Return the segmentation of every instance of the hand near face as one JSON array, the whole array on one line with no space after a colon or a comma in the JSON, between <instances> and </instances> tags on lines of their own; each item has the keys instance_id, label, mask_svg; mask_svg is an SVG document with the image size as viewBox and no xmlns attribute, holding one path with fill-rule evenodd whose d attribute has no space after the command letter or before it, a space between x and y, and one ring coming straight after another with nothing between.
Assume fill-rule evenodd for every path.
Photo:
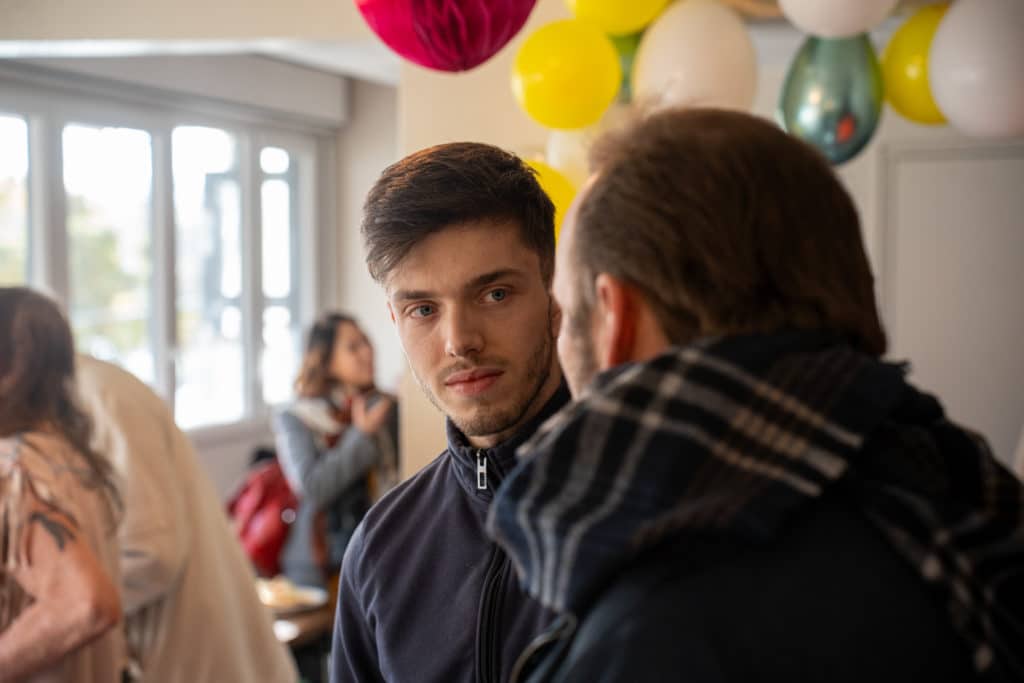
<instances>
[{"instance_id":1,"label":"hand near face","mask_svg":"<svg viewBox=\"0 0 1024 683\"><path fill-rule=\"evenodd\" d=\"M375 434L383 425L387 419L390 410L393 404L393 399L386 397L381 397L372 407L368 407L366 397L361 395L353 397L351 404L351 414L352 424L361 431L370 435Z\"/></svg>"}]
</instances>

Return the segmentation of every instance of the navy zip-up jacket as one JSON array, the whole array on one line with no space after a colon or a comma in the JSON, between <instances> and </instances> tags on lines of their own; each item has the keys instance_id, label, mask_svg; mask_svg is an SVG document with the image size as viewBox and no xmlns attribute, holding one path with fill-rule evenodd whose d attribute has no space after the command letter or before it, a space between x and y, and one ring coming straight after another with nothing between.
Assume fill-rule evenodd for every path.
<instances>
[{"instance_id":1,"label":"navy zip-up jacket","mask_svg":"<svg viewBox=\"0 0 1024 683\"><path fill-rule=\"evenodd\" d=\"M564 382L535 417L514 437L491 449L473 449L454 425L447 421L448 448L428 466L385 496L367 514L350 541L342 567L331 658L331 683L385 681L392 683L505 683L519 655L551 620L553 615L521 590L509 558L488 537L485 530L487 512L497 486L515 465L515 450L548 418L570 400Z\"/></svg>"}]
</instances>

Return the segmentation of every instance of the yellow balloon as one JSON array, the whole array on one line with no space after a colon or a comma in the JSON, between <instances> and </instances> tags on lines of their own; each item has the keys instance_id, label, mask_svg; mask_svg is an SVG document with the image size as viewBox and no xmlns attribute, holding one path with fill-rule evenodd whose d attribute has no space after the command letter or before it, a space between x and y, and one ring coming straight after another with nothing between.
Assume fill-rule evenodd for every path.
<instances>
[{"instance_id":1,"label":"yellow balloon","mask_svg":"<svg viewBox=\"0 0 1024 683\"><path fill-rule=\"evenodd\" d=\"M538 182L551 200L555 207L555 235L557 241L565 214L575 197L576 189L570 181L560 172L546 163L538 160L527 160L527 164L537 172Z\"/></svg>"},{"instance_id":2,"label":"yellow balloon","mask_svg":"<svg viewBox=\"0 0 1024 683\"><path fill-rule=\"evenodd\" d=\"M908 119L920 123L931 125L945 123L946 119L934 101L928 79L928 56L933 37L949 5L930 5L919 10L895 32L885 50L882 65L887 99L896 111Z\"/></svg>"},{"instance_id":3,"label":"yellow balloon","mask_svg":"<svg viewBox=\"0 0 1024 683\"><path fill-rule=\"evenodd\" d=\"M593 24L577 20L564 20L545 25L528 37L519 49L512 69L512 87L517 101L530 117L548 128L568 130L582 128L598 121L617 95L622 77L618 55L611 41Z\"/></svg>"},{"instance_id":4,"label":"yellow balloon","mask_svg":"<svg viewBox=\"0 0 1024 683\"><path fill-rule=\"evenodd\" d=\"M668 0L565 0L568 7L578 19L595 22L605 33L618 36L639 32L655 19L668 4Z\"/></svg>"}]
</instances>

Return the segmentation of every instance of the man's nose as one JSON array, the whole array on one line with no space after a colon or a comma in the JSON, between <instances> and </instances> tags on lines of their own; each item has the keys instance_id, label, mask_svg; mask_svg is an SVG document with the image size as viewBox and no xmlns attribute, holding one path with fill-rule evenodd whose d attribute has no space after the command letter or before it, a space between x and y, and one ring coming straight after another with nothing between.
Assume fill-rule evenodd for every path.
<instances>
[{"instance_id":1,"label":"man's nose","mask_svg":"<svg viewBox=\"0 0 1024 683\"><path fill-rule=\"evenodd\" d=\"M464 357L479 354L484 349L484 337L478 323L471 312L461 305L449 309L445 322L445 351L447 355L454 357Z\"/></svg>"}]
</instances>

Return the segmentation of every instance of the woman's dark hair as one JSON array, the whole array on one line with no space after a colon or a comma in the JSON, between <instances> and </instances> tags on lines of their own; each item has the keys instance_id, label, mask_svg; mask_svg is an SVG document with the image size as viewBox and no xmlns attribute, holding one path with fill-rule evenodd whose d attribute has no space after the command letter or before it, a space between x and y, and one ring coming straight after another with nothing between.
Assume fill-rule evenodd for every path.
<instances>
[{"instance_id":1,"label":"woman's dark hair","mask_svg":"<svg viewBox=\"0 0 1024 683\"><path fill-rule=\"evenodd\" d=\"M314 323L308 333L305 351L302 360L299 373L294 385L297 395L304 398L327 397L338 382L330 376L329 368L339 325L343 323L357 324L353 317L332 311L321 315Z\"/></svg>"},{"instance_id":2,"label":"woman's dark hair","mask_svg":"<svg viewBox=\"0 0 1024 683\"><path fill-rule=\"evenodd\" d=\"M104 489L112 513L121 508L121 499L116 487L112 468L107 460L91 448L92 425L88 416L76 403L74 384L74 345L71 331L63 314L55 302L43 295L25 287L0 287L0 438L45 429L56 430L85 460L87 467L82 484L90 488Z\"/></svg>"},{"instance_id":3,"label":"woman's dark hair","mask_svg":"<svg viewBox=\"0 0 1024 683\"><path fill-rule=\"evenodd\" d=\"M543 280L550 285L554 261L554 206L540 185L533 170L517 156L493 146L480 143L460 142L434 146L414 153L385 169L365 200L362 229L369 272L378 283L385 283L389 275L418 243L433 234L454 226L482 221L514 224L518 228L523 244L538 255Z\"/></svg>"}]
</instances>

